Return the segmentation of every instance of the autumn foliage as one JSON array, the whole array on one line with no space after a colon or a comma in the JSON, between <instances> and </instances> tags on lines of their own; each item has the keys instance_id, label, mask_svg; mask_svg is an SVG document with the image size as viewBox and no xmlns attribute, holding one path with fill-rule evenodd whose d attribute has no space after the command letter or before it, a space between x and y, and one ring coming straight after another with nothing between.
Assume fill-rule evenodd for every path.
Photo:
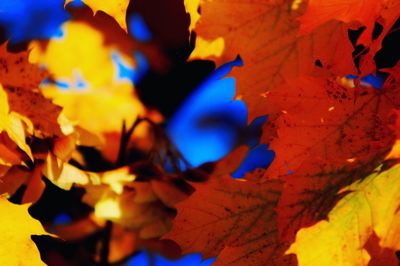
<instances>
[{"instance_id":1,"label":"autumn foliage","mask_svg":"<svg viewBox=\"0 0 400 266\"><path fill-rule=\"evenodd\" d=\"M26 18L31 24L19 24L8 17L21 4L0 6L0 144L0 265L137 265L138 254L150 254L152 265L164 265L159 261L185 261L187 254L200 253L202 258L187 265L263 266L268 265L398 265L400 248L400 67L399 58L400 0L348 0L175 0L168 3L159 0L63 1L50 6L59 12L60 21L43 22L35 17L49 6L39 1ZM24 31L26 25L36 25L34 37ZM55 31L48 32L50 23Z\"/></svg>"}]
</instances>

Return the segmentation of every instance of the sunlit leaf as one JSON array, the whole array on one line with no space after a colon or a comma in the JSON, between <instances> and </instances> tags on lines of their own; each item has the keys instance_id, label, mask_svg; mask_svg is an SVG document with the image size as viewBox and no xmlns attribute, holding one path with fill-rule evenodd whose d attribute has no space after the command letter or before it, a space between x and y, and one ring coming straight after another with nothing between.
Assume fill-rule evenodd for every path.
<instances>
[{"instance_id":1,"label":"sunlit leaf","mask_svg":"<svg viewBox=\"0 0 400 266\"><path fill-rule=\"evenodd\" d=\"M135 121L136 117L144 112L144 108L134 95L132 81L127 78L120 77L116 57L130 68L135 68L132 58L122 55L114 45L106 45L104 37L100 31L82 22L67 22L64 26L64 38L51 40L44 51L39 44L32 44L31 60L44 65L52 75L56 82L45 83L42 85L43 93L53 99L58 104L64 108L63 112L67 118L75 122L80 126L92 133L105 137L106 132L121 132L123 120L129 125ZM60 83L67 84L64 88L60 87ZM76 55L71 58L70 53L74 53Z\"/></svg>"},{"instance_id":2,"label":"sunlit leaf","mask_svg":"<svg viewBox=\"0 0 400 266\"><path fill-rule=\"evenodd\" d=\"M5 198L0 198L0 208L3 214L0 220L1 243L0 252L0 263L3 265L23 265L29 262L29 265L46 265L41 261L39 252L35 244L31 239L31 235L35 234L38 235L47 235L39 221L35 220L29 216L28 209L29 205L15 205L9 202Z\"/></svg>"},{"instance_id":3,"label":"sunlit leaf","mask_svg":"<svg viewBox=\"0 0 400 266\"><path fill-rule=\"evenodd\" d=\"M391 249L393 253L400 248L398 240L400 235L399 226L400 218L398 210L400 205L399 180L399 164L387 170L380 167L372 174L363 180L354 183L345 189L349 194L339 201L333 210L329 213L327 221L322 221L311 227L302 229L297 233L296 241L287 252L296 254L300 265L312 265L318 262L319 265L367 265L370 258L381 254L369 253L365 248L366 241L375 233L380 247ZM393 265L397 265L396 261Z\"/></svg>"},{"instance_id":4,"label":"sunlit leaf","mask_svg":"<svg viewBox=\"0 0 400 266\"><path fill-rule=\"evenodd\" d=\"M25 139L26 135L25 134L24 126L21 120L12 113L10 113L8 97L6 92L0 84L0 131L1 132L5 131L8 135L12 141L13 141L32 159L32 153L30 147L26 144ZM8 152L5 153L6 157L8 157L11 155L7 155Z\"/></svg>"},{"instance_id":5,"label":"sunlit leaf","mask_svg":"<svg viewBox=\"0 0 400 266\"><path fill-rule=\"evenodd\" d=\"M232 70L232 75L236 77L238 90L236 94L248 104L250 119L267 113L271 115L282 110L276 110L272 113L265 110L266 105L271 108L275 105L264 97L269 91L279 90L280 84L304 74L329 75L344 75L356 72L352 57L353 48L348 38L347 26L340 22L330 22L323 25L309 34L301 36L299 34L299 17L304 11L304 2L298 10L291 10L290 6L293 1L280 0L246 1L228 1L217 0L213 1L203 1L201 5L201 17L195 29L196 33L202 38L210 41L219 38L223 38L225 46L222 56L216 59L218 63L234 59L239 53L243 60L244 68ZM314 65L318 59L323 64L324 73Z\"/></svg>"},{"instance_id":6,"label":"sunlit leaf","mask_svg":"<svg viewBox=\"0 0 400 266\"><path fill-rule=\"evenodd\" d=\"M189 30L193 30L195 27L197 23L200 18L199 10L200 4L200 0L184 0L185 10L186 8L187 13L191 14L190 15L191 22L190 23Z\"/></svg>"},{"instance_id":7,"label":"sunlit leaf","mask_svg":"<svg viewBox=\"0 0 400 266\"><path fill-rule=\"evenodd\" d=\"M64 135L60 125L59 120L61 113L61 107L53 103L52 100L45 98L41 92L33 90L26 90L21 87L4 87L4 91L7 93L10 110L19 114L27 118L27 120L22 120L27 124L27 128L32 127L33 132L30 133L40 138L62 136Z\"/></svg>"},{"instance_id":8,"label":"sunlit leaf","mask_svg":"<svg viewBox=\"0 0 400 266\"><path fill-rule=\"evenodd\" d=\"M271 138L271 148L276 154L276 159L264 175L265 179L278 177L285 180L286 184L282 198L279 205L280 229L283 236L292 238L296 230L304 226L308 226L317 221L324 218L327 213L334 205L337 199L336 193L343 187L358 179L362 178L380 164L388 153L396 138L394 129L395 117L395 111L399 106L399 100L397 96L398 82L391 77L381 90L369 87L349 87L336 80L304 79L295 81L291 88L287 87L280 92L272 93L267 96L278 104L281 100L288 107L276 122L277 136ZM292 106L292 100L298 103ZM301 97L296 98L300 93Z\"/></svg>"},{"instance_id":9,"label":"sunlit leaf","mask_svg":"<svg viewBox=\"0 0 400 266\"><path fill-rule=\"evenodd\" d=\"M126 12L129 4L129 0L123 0L109 1L105 0L101 1L95 0L82 0L83 4L84 3L90 7L95 13L99 11L102 11L113 17L125 31L127 30L126 21L125 22ZM66 5L75 0L66 0L64 5Z\"/></svg>"}]
</instances>

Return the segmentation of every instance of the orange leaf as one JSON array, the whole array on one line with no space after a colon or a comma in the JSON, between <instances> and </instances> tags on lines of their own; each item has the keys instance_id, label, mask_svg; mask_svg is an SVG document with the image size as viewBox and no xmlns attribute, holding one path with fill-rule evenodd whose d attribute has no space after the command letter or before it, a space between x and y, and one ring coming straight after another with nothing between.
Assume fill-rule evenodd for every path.
<instances>
[{"instance_id":1,"label":"orange leaf","mask_svg":"<svg viewBox=\"0 0 400 266\"><path fill-rule=\"evenodd\" d=\"M300 36L298 19L304 8L294 11L289 8L293 1L281 0L264 0L255 2L250 0L238 2L234 0L216 0L212 1L204 1L201 6L202 15L195 30L198 36L207 40L213 40L221 37L224 39L225 47L223 54L216 62L221 63L235 58L239 53L243 60L244 68L235 69L230 73L237 78L237 94L248 104L250 120L255 117L266 113L265 106L272 108L274 104L265 97L268 92L278 90L281 84L303 74L324 75L342 75L356 73L352 57L353 48L349 40L347 31L348 27L340 22L331 22L323 25L309 34ZM322 70L314 65L318 59L323 65ZM282 110L274 110L278 112Z\"/></svg>"},{"instance_id":2,"label":"orange leaf","mask_svg":"<svg viewBox=\"0 0 400 266\"><path fill-rule=\"evenodd\" d=\"M350 87L344 84L339 80L326 80L314 78L304 78L296 80L279 92L271 93L268 97L278 105L282 102L287 107L287 111L280 116L274 124L277 128L277 136L271 139L271 149L275 151L276 158L264 175L264 179L275 178L282 178L286 183L282 198L279 204L280 230L283 237L289 241L293 239L295 233L300 227L309 226L319 220L324 219L329 211L340 198L337 194L340 189L354 181L364 177L382 162L394 143L396 136L394 129L395 119L395 110L400 108L399 81L390 76L381 91L371 87Z\"/></svg>"},{"instance_id":3,"label":"orange leaf","mask_svg":"<svg viewBox=\"0 0 400 266\"><path fill-rule=\"evenodd\" d=\"M151 185L154 192L159 199L167 206L172 208L174 205L183 200L187 198L188 195L185 193L174 184L171 182L165 181L151 180Z\"/></svg>"},{"instance_id":4,"label":"orange leaf","mask_svg":"<svg viewBox=\"0 0 400 266\"><path fill-rule=\"evenodd\" d=\"M188 253L201 251L206 258L218 256L215 265L261 266L268 265L294 265L293 257L282 255L288 245L279 242L277 229L275 209L281 193L282 185L280 181L272 180L262 184L250 182L242 182L226 177L219 180L211 180L204 184L195 185L196 190L192 196L177 205L178 215L174 222L172 231L164 237L174 240L181 246L183 253Z\"/></svg>"},{"instance_id":5,"label":"orange leaf","mask_svg":"<svg viewBox=\"0 0 400 266\"><path fill-rule=\"evenodd\" d=\"M336 19L348 23L354 21L360 22L368 28L371 33L375 22L386 0L344 0L309 0L308 3L307 10L304 15L300 18L301 22L301 31L305 33L313 31L317 27L325 23L330 20Z\"/></svg>"},{"instance_id":6,"label":"orange leaf","mask_svg":"<svg viewBox=\"0 0 400 266\"><path fill-rule=\"evenodd\" d=\"M0 160L0 165L4 165L2 164L9 165L16 165L21 163L22 161L19 155L19 153L7 146L1 143L0 144L0 155L1 153Z\"/></svg>"},{"instance_id":7,"label":"orange leaf","mask_svg":"<svg viewBox=\"0 0 400 266\"><path fill-rule=\"evenodd\" d=\"M15 87L21 87L26 89L30 89L37 88L38 86L47 75L45 71L39 69L36 65L30 64L28 60L29 52L12 53L7 51L7 43L3 43L5 44L0 45L0 84L6 87L10 86Z\"/></svg>"},{"instance_id":8,"label":"orange leaf","mask_svg":"<svg viewBox=\"0 0 400 266\"><path fill-rule=\"evenodd\" d=\"M45 188L45 184L42 180L42 170L44 165L42 164L38 164L40 165L36 165L28 182L27 183L27 188L22 199L22 203L33 203L37 201L41 196Z\"/></svg>"},{"instance_id":9,"label":"orange leaf","mask_svg":"<svg viewBox=\"0 0 400 266\"><path fill-rule=\"evenodd\" d=\"M46 137L63 136L58 120L61 112L61 107L53 104L51 100L45 98L39 91L35 91L31 89L26 89L22 87L4 87L4 91L7 93L9 106L11 111L18 113L28 118L33 123L34 133L37 137Z\"/></svg>"},{"instance_id":10,"label":"orange leaf","mask_svg":"<svg viewBox=\"0 0 400 266\"><path fill-rule=\"evenodd\" d=\"M23 185L29 178L31 174L28 170L24 169L23 168L14 166L9 169L4 175L0 177L0 194L5 194L8 196L13 195L21 185Z\"/></svg>"},{"instance_id":11,"label":"orange leaf","mask_svg":"<svg viewBox=\"0 0 400 266\"><path fill-rule=\"evenodd\" d=\"M300 18L301 24L300 31L303 33L307 33L312 32L316 28L330 20L336 20L348 23L357 21L366 28L359 39L357 43L370 44L372 40L372 35L375 22L380 22L384 25L383 35L385 35L400 14L399 5L396 1L388 0L323 0L309 0L306 13Z\"/></svg>"}]
</instances>

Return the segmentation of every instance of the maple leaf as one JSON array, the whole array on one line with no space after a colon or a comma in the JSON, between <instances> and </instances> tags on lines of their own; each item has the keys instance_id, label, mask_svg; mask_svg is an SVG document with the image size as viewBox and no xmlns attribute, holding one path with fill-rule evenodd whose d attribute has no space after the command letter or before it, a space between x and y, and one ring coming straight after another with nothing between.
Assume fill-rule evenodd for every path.
<instances>
[{"instance_id":1,"label":"maple leaf","mask_svg":"<svg viewBox=\"0 0 400 266\"><path fill-rule=\"evenodd\" d=\"M348 88L336 81L336 76L343 76L354 71L351 55L352 48L347 35L348 26L341 22L329 21L315 29L307 35L299 35L299 27L297 21L302 12L302 6L296 10L290 9L289 1L266 1L254 3L253 1L232 2L228 1L212 1L202 3L202 16L195 29L198 34L208 40L223 36L225 43L224 55L217 62L240 53L246 66L231 73L238 79L238 96L248 103L250 115L271 114L271 122L264 129L265 135L264 142L271 142L271 147L276 153L276 159L266 173L265 178L277 177L282 178L287 182L279 207L279 227L285 240L291 240L298 228L309 225L323 218L335 204L337 191L354 180L362 177L381 162L393 143L395 136L392 128L394 121L393 110L398 107L397 86L393 78L380 93L372 88L364 88L360 91ZM246 178L254 179L254 173ZM325 47L318 51L315 47ZM274 130L268 130L272 126Z\"/></svg>"},{"instance_id":2,"label":"maple leaf","mask_svg":"<svg viewBox=\"0 0 400 266\"><path fill-rule=\"evenodd\" d=\"M63 108L63 114L89 135L98 139L94 146L101 150L103 156L110 161L115 161L118 155L122 124L131 125L139 115L143 115L147 111L135 94L132 82L138 80L148 68L147 58L140 53L135 53L134 59L129 55L134 47L131 42L120 50L119 42L126 43L126 34L117 33L115 39L107 37L116 30L108 24L108 20L102 16L96 14L94 21L88 22L86 17L64 24L65 37L61 40L52 40L45 46L38 42L31 43L31 60L39 64L44 64L52 75L53 81L41 85L43 93ZM136 138L147 139L149 125L143 124L133 133ZM76 53L80 55L71 59L70 52ZM147 117L161 117L157 114L151 115ZM64 84L66 88L59 85Z\"/></svg>"},{"instance_id":3,"label":"maple leaf","mask_svg":"<svg viewBox=\"0 0 400 266\"><path fill-rule=\"evenodd\" d=\"M5 198L0 198L0 207L2 214L0 221L1 242L0 253L0 264L5 265L24 265L27 261L31 265L45 265L40 259L40 255L35 244L31 239L31 235L43 235L47 234L44 230L40 222L30 217L28 210L29 205L15 205L9 202Z\"/></svg>"},{"instance_id":4,"label":"maple leaf","mask_svg":"<svg viewBox=\"0 0 400 266\"><path fill-rule=\"evenodd\" d=\"M0 84L0 132L6 131L11 140L15 142L18 146L22 150L32 159L32 153L29 146L26 144L25 139L26 135L25 134L24 126L21 120L18 116L13 113L10 113L9 104L8 98L6 92ZM9 152L6 151L5 156L9 158ZM3 147L6 149L8 147Z\"/></svg>"},{"instance_id":5,"label":"maple leaf","mask_svg":"<svg viewBox=\"0 0 400 266\"><path fill-rule=\"evenodd\" d=\"M206 40L200 36L196 36L195 47L193 51L190 55L189 60L198 59L217 58L221 57L224 50L225 45L224 40L222 37L217 38L211 41ZM199 14L201 0L184 0L185 9L190 16L190 20L189 31L193 31L197 24L200 19L200 12Z\"/></svg>"},{"instance_id":6,"label":"maple leaf","mask_svg":"<svg viewBox=\"0 0 400 266\"><path fill-rule=\"evenodd\" d=\"M132 124L141 116L151 116L133 92L134 85L148 69L163 72L171 66L161 55L168 49L150 43L149 53L132 52L145 47L126 34L125 16L129 1L103 1L83 0L96 14L84 7L75 9L73 4L66 7L74 19L63 25L64 36L46 42L36 41L30 44L31 53L10 54L3 45L0 49L0 138L0 194L11 196L25 183L22 202L36 202L44 190L42 174L60 188L69 189L73 186L86 190L82 201L94 208L87 220L62 232L71 240L91 236L104 229L105 241L110 238L109 243L100 243L106 251L110 245L105 263L120 259L142 246L162 246L154 241L170 229L175 206L178 212L172 231L166 236L180 244L184 253L203 251L206 258L217 256L216 265L295 265L295 253L300 264L310 265L320 260L327 264L381 264L395 261L393 251L399 249L398 211L400 204L397 179L400 165L387 170L390 162L372 172L386 158L398 159L398 147L392 147L396 139L395 118L400 106L398 65L389 71L383 88L378 90L345 76L356 73L361 77L375 71L374 57L399 15L398 0L363 1L319 0L298 1L288 0L183 0L192 21L189 28L197 33L196 47L190 58L213 58L219 65L231 60L240 54L245 67L233 70L239 88L236 97L231 94L227 106L242 99L249 104L249 119L268 114L268 122L264 127L263 142L269 142L276 155L275 161L267 171L259 169L245 175L245 179L234 180L227 176L241 177L246 172L267 164L262 154L272 154L267 145L258 145L260 125L250 124L249 128L257 127L248 149L240 147L215 165L214 177L201 171L209 165L171 176L163 171L150 171L142 180L131 165L104 172L89 172L82 156L76 150L77 144L99 146L103 156L112 161L118 151L122 125ZM150 146L160 149L156 133L154 139L149 138L148 127L139 127L132 139L136 148L147 155ZM348 30L361 25L368 27L355 42L369 51L361 56L353 54L354 49L348 37ZM375 40L371 34L375 22L384 26L381 35ZM247 126L247 113L237 112L241 129ZM27 61L27 57L50 72L50 77L41 83L47 74ZM19 245L13 251L34 243L24 236L24 242L10 241ZM231 117L231 108L224 106L222 114ZM184 180L209 181L190 185ZM203 109L210 113L209 96ZM42 91L65 110L44 97ZM107 230L111 220L114 224L109 236ZM354 62L357 57L362 57L356 69ZM285 255L297 232L296 241ZM80 164L79 168L73 165L71 158ZM229 148L241 143L238 139ZM230 142L226 135L222 142ZM157 121L163 120L157 113ZM353 9L348 12L349 2Z\"/></svg>"},{"instance_id":7,"label":"maple leaf","mask_svg":"<svg viewBox=\"0 0 400 266\"><path fill-rule=\"evenodd\" d=\"M101 184L92 183L81 186L87 191L83 198L84 202L95 208L95 213L96 217L110 220L133 232L136 232L139 239L147 239L159 237L166 233L170 228L171 215L170 210L176 203L186 198L187 194L170 180L151 180L148 182L134 181L135 176L127 172L128 168L120 168L122 169L105 172L100 176Z\"/></svg>"},{"instance_id":8,"label":"maple leaf","mask_svg":"<svg viewBox=\"0 0 400 266\"><path fill-rule=\"evenodd\" d=\"M8 196L13 195L22 184L26 183L26 182L31 175L31 173L27 170L21 167L19 167L13 166L15 167L10 167L5 173L0 174L1 185L0 186L0 195L3 195Z\"/></svg>"},{"instance_id":9,"label":"maple leaf","mask_svg":"<svg viewBox=\"0 0 400 266\"><path fill-rule=\"evenodd\" d=\"M386 0L373 1L369 0L361 1L353 1L329 0L327 1L315 0L308 1L307 10L300 18L301 23L300 32L305 33L311 32L321 25L333 19L347 23L353 28L363 26L365 28L357 39L355 43L364 45L363 53L355 56L360 59L360 71L363 76L376 71L374 57L378 51L382 48L382 41L387 35L398 18L400 14L399 10L400 4L398 1ZM383 27L379 36L374 36L373 33L376 23ZM352 27L351 22L360 22Z\"/></svg>"},{"instance_id":10,"label":"maple leaf","mask_svg":"<svg viewBox=\"0 0 400 266\"><path fill-rule=\"evenodd\" d=\"M107 172L100 173L96 173L82 170L68 163L68 160L63 160L59 158L54 154L52 152L48 152L45 161L43 169L43 175L45 176L53 183L57 186L65 190L70 190L74 184L86 185L94 183L95 184L101 184L101 177L103 174L107 174Z\"/></svg>"},{"instance_id":11,"label":"maple leaf","mask_svg":"<svg viewBox=\"0 0 400 266\"><path fill-rule=\"evenodd\" d=\"M218 179L212 179L207 183L195 185L196 191L186 200L176 205L178 214L174 221L173 229L164 237L176 241L180 246L184 254L199 251L207 258L218 256L215 265L290 265L294 263L293 257L283 255L285 244L279 241L276 220L276 207L281 194L282 182L275 180L271 180L263 184L234 180L228 177Z\"/></svg>"},{"instance_id":12,"label":"maple leaf","mask_svg":"<svg viewBox=\"0 0 400 266\"><path fill-rule=\"evenodd\" d=\"M43 169L43 174L52 182L59 187L65 189L70 189L74 185L84 188L86 192L82 200L87 204L94 207L94 213L97 218L110 220L127 228L133 231L137 231L138 237L145 239L159 237L165 233L170 227L170 216L168 208L172 207L175 203L182 200L187 197L187 194L180 190L173 184L166 181L158 180L153 180L149 182L133 182L137 176L130 173L128 167L124 167L117 169L100 173L97 173L81 170L67 163L63 162L51 153L49 153Z\"/></svg>"},{"instance_id":13,"label":"maple leaf","mask_svg":"<svg viewBox=\"0 0 400 266\"><path fill-rule=\"evenodd\" d=\"M122 65L129 68L132 60L129 58L133 53L138 59L134 63L136 71L134 82L135 84L140 78L140 77L146 69L147 65L150 65L153 70L160 71L165 71L169 68L171 63L162 47L158 44L151 42L141 42L134 37L132 38L133 33L128 33L122 29L114 19L108 15L102 12L93 13L92 9L88 7L80 7L77 9L67 7L73 15L73 19L68 22L73 22L82 23L97 31L101 32L103 40L104 46L116 50L122 54ZM44 46L46 46L46 42L39 42ZM144 62L143 66L137 62ZM127 21L131 20L128 16Z\"/></svg>"},{"instance_id":14,"label":"maple leaf","mask_svg":"<svg viewBox=\"0 0 400 266\"><path fill-rule=\"evenodd\" d=\"M0 47L0 83L5 87L21 87L26 89L30 89L37 88L42 81L47 75L47 73L39 68L35 65L31 64L28 59L29 55L29 51L25 51L17 53L12 53L8 52L7 47L8 43L3 43Z\"/></svg>"},{"instance_id":15,"label":"maple leaf","mask_svg":"<svg viewBox=\"0 0 400 266\"><path fill-rule=\"evenodd\" d=\"M224 40L222 37L217 38L213 40L209 41L205 39L200 36L196 36L195 47L193 51L190 55L189 60L198 59L217 58L221 57L224 50L225 45ZM189 31L193 31L197 24L200 19L200 12L199 14L201 0L184 0L185 9L190 16L191 22L190 20Z\"/></svg>"},{"instance_id":16,"label":"maple leaf","mask_svg":"<svg viewBox=\"0 0 400 266\"><path fill-rule=\"evenodd\" d=\"M400 15L399 11L400 3L397 1L387 1L385 7L382 11L379 18L376 23L376 25L382 25L382 30L378 36L374 36L373 34L369 35L363 32L363 33L356 42L363 44L365 47L362 51L366 53L360 56L359 68L362 75L376 72L375 56L377 55L377 52L381 50L384 40L396 31L395 25Z\"/></svg>"},{"instance_id":17,"label":"maple leaf","mask_svg":"<svg viewBox=\"0 0 400 266\"><path fill-rule=\"evenodd\" d=\"M220 37L224 39L225 47L223 54L216 62L220 63L235 58L239 53L244 62L244 68L233 70L232 75L237 78L238 88L237 95L249 104L249 113L250 119L265 114L264 106L274 106L264 97L270 90L279 90L279 85L303 74L311 73L321 75L343 75L357 72L352 57L353 48L349 40L347 32L348 27L344 23L332 21L321 26L307 35L299 35L299 24L298 19L302 12L302 8L295 10L290 9L291 1L280 1L266 0L255 2L250 0L241 2L216 0L217 1L204 1L201 7L202 15L195 29L197 35L207 40L213 40ZM317 60L321 61L325 72L321 72L315 64ZM316 47L325 47L322 50Z\"/></svg>"},{"instance_id":18,"label":"maple leaf","mask_svg":"<svg viewBox=\"0 0 400 266\"><path fill-rule=\"evenodd\" d=\"M184 0L184 3L186 11L189 13L191 21L190 20L189 30L192 31L195 27L200 18L199 10L200 4L200 0Z\"/></svg>"},{"instance_id":19,"label":"maple leaf","mask_svg":"<svg viewBox=\"0 0 400 266\"><path fill-rule=\"evenodd\" d=\"M23 150L29 154L27 147L23 147L26 138L22 134L24 130L23 127L32 126L36 136L43 137L49 137L62 135L60 126L58 123L58 118L62 109L55 105L49 100L44 97L37 89L42 80L47 76L47 72L40 70L38 66L31 64L28 59L30 53L25 51L14 54L7 51L6 44L3 44L0 48L0 60L3 71L0 71L0 84L2 84L2 92L4 89L5 96L8 103L2 103L3 112L10 112L10 120L13 125L8 124L9 133L15 132L14 136L10 136ZM17 135L19 135L20 141L16 140ZM21 124L23 122L24 126Z\"/></svg>"},{"instance_id":20,"label":"maple leaf","mask_svg":"<svg viewBox=\"0 0 400 266\"><path fill-rule=\"evenodd\" d=\"M61 125L60 127L59 119L62 109L60 106L54 104L51 100L46 98L38 91L27 89L20 87L4 87L4 91L7 93L10 110L19 114L27 118L28 119L23 121L30 124L32 128L32 135L40 138L64 136Z\"/></svg>"},{"instance_id":21,"label":"maple leaf","mask_svg":"<svg viewBox=\"0 0 400 266\"><path fill-rule=\"evenodd\" d=\"M328 215L328 220L320 222L311 227L301 229L297 234L295 241L287 252L296 254L300 265L311 265L318 261L318 265L367 265L369 260L375 256L379 256L379 253L368 253L365 246L370 237L376 235L375 239L381 248L387 248L392 250L392 254L400 248L398 240L400 233L399 227L400 217L398 212L400 205L399 176L400 166L398 164L388 169L383 166L377 168L373 173L363 180L355 182L343 190L349 193L338 202ZM393 265L397 265L396 261Z\"/></svg>"},{"instance_id":22,"label":"maple leaf","mask_svg":"<svg viewBox=\"0 0 400 266\"><path fill-rule=\"evenodd\" d=\"M4 85L0 84L0 148L2 152L0 159L1 164L6 165L6 171L0 173L2 183L0 187L1 193L10 196L23 184L27 186L22 196L22 203L35 202L40 198L46 186L42 180L42 167L43 167L41 154L37 152L37 147L41 146L46 149L50 150L46 142L56 137L65 137L64 132L69 132L73 131L69 122L62 118L61 113L61 108L53 104L51 100L46 99L36 87L39 83L43 73L38 67L29 63L28 59L29 53L25 52L14 54L8 53L4 45L1 49L2 60L5 71L2 72L1 81ZM17 73L22 74L17 78Z\"/></svg>"},{"instance_id":23,"label":"maple leaf","mask_svg":"<svg viewBox=\"0 0 400 266\"><path fill-rule=\"evenodd\" d=\"M99 11L102 11L113 17L124 30L127 31L127 27L125 17L126 19L126 14L129 3L129 0L104 1L92 0L83 0L82 2L89 6L94 12L95 13ZM67 5L74 0L66 0L64 5Z\"/></svg>"},{"instance_id":24,"label":"maple leaf","mask_svg":"<svg viewBox=\"0 0 400 266\"><path fill-rule=\"evenodd\" d=\"M278 93L272 93L268 96L278 105L281 101L291 107L274 123L277 128L277 136L271 138L271 149L275 151L276 158L264 175L264 179L279 178L285 180L285 188L279 204L279 228L284 239L292 239L295 233L299 228L310 225L323 218L334 205L338 198L336 194L341 188L366 175L382 162L394 143L396 136L394 129L395 121L395 110L400 107L398 92L399 86L398 81L391 75L381 90L370 87L355 87L347 86L339 80L325 80L318 78L302 78ZM295 101L298 105L291 105L291 101Z\"/></svg>"},{"instance_id":25,"label":"maple leaf","mask_svg":"<svg viewBox=\"0 0 400 266\"><path fill-rule=\"evenodd\" d=\"M6 134L2 133L0 135L1 140L0 145L0 155L1 153L0 160L0 164L1 168L7 168L7 169L12 165L17 165L22 163L21 155L18 151L18 146L15 145L9 138Z\"/></svg>"},{"instance_id":26,"label":"maple leaf","mask_svg":"<svg viewBox=\"0 0 400 266\"><path fill-rule=\"evenodd\" d=\"M51 40L44 50L39 43L31 43L31 60L39 64L45 64L55 81L41 85L43 93L57 104L63 107L63 113L67 118L94 135L103 140L102 147L105 141L114 138L119 142L120 134L111 135L111 133L120 132L124 120L129 125L136 120L137 116L144 113L144 108L133 92L132 81L127 77L120 77L121 67L133 72L136 64L131 58L118 51L113 44L105 44L103 33L99 30L83 22L72 21L64 24L65 35L62 40ZM66 84L67 88L60 88L57 84ZM117 145L116 149L110 157L114 157L118 149ZM70 53L80 55L71 58ZM141 131L134 131L139 136ZM142 136L145 130L141 132Z\"/></svg>"},{"instance_id":27,"label":"maple leaf","mask_svg":"<svg viewBox=\"0 0 400 266\"><path fill-rule=\"evenodd\" d=\"M371 33L374 24L379 14L384 7L385 0L377 1L368 0L362 1L350 1L330 0L326 1L316 0L308 0L307 10L301 18L301 32L310 32L320 25L330 20L335 19L348 23L354 21L360 22L368 28Z\"/></svg>"},{"instance_id":28,"label":"maple leaf","mask_svg":"<svg viewBox=\"0 0 400 266\"><path fill-rule=\"evenodd\" d=\"M384 25L384 28L390 28L394 22L393 18L398 17L399 13L395 1L389 0L381 0L377 1L371 0L358 1L354 0L350 1L336 0L330 0L326 1L318 0L308 0L307 10L300 19L301 23L300 31L304 33L311 32L320 25L330 20L334 19L348 23L357 21L366 27L366 28L359 40L360 43L372 42L372 34L375 22L380 18L382 18L378 21L383 21Z\"/></svg>"}]
</instances>

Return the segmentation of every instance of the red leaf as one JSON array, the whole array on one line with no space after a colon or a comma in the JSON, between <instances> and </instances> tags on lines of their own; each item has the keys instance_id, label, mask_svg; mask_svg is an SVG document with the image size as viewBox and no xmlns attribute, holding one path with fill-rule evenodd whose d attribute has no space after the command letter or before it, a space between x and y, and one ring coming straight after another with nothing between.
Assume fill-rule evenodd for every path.
<instances>
[{"instance_id":1,"label":"red leaf","mask_svg":"<svg viewBox=\"0 0 400 266\"><path fill-rule=\"evenodd\" d=\"M28 56L29 58L29 52L25 51L20 53L11 53L7 51L7 43L2 44L4 45L0 45L0 82L4 87L9 86L14 86L32 89L33 88L37 88L38 86L47 75L45 71L40 70L38 66L29 63Z\"/></svg>"},{"instance_id":2,"label":"red leaf","mask_svg":"<svg viewBox=\"0 0 400 266\"><path fill-rule=\"evenodd\" d=\"M323 219L339 198L338 194L339 190L353 181L364 177L382 162L394 143L396 136L394 129L395 119L395 109L400 108L400 99L398 95L399 81L390 76L381 91L371 87L358 87L352 88L334 80L327 80L312 78L305 78L299 79L279 92L269 94L271 101L278 105L287 106L286 111L276 120L275 124L278 129L277 136L272 138L271 147L276 153L276 157L270 168L265 172L264 179L281 178L286 182L282 197L279 204L279 225L282 236L288 241L292 241L295 233L299 228L311 225L317 221Z\"/></svg>"},{"instance_id":3,"label":"red leaf","mask_svg":"<svg viewBox=\"0 0 400 266\"><path fill-rule=\"evenodd\" d=\"M276 180L272 180L263 184L259 184L247 181L243 182L226 177L218 180L211 180L204 184L195 184L196 192L185 201L177 205L178 213L173 229L166 237L175 241L181 246L183 253L187 253L201 251L205 257L218 256L215 265L250 265L254 266L275 265L292 265L295 261L293 257L283 255L288 246L279 242L276 221L276 213L275 209L281 193L282 183Z\"/></svg>"},{"instance_id":4,"label":"red leaf","mask_svg":"<svg viewBox=\"0 0 400 266\"><path fill-rule=\"evenodd\" d=\"M198 36L208 40L222 37L225 42L225 49L218 63L230 60L240 54L244 62L243 68L233 70L231 74L237 78L237 94L248 104L250 120L255 117L266 113L270 115L282 111L274 108L275 104L264 97L271 91L279 91L282 84L304 74L329 75L342 75L356 73L352 57L353 48L349 40L347 31L348 27L342 23L333 21L323 25L308 35L299 35L299 23L298 19L303 10L291 10L290 6L293 1L279 0L265 0L256 2L248 0L238 2L233 0L205 1L201 6L202 16L196 29ZM322 63L323 69L314 65L318 59Z\"/></svg>"}]
</instances>

